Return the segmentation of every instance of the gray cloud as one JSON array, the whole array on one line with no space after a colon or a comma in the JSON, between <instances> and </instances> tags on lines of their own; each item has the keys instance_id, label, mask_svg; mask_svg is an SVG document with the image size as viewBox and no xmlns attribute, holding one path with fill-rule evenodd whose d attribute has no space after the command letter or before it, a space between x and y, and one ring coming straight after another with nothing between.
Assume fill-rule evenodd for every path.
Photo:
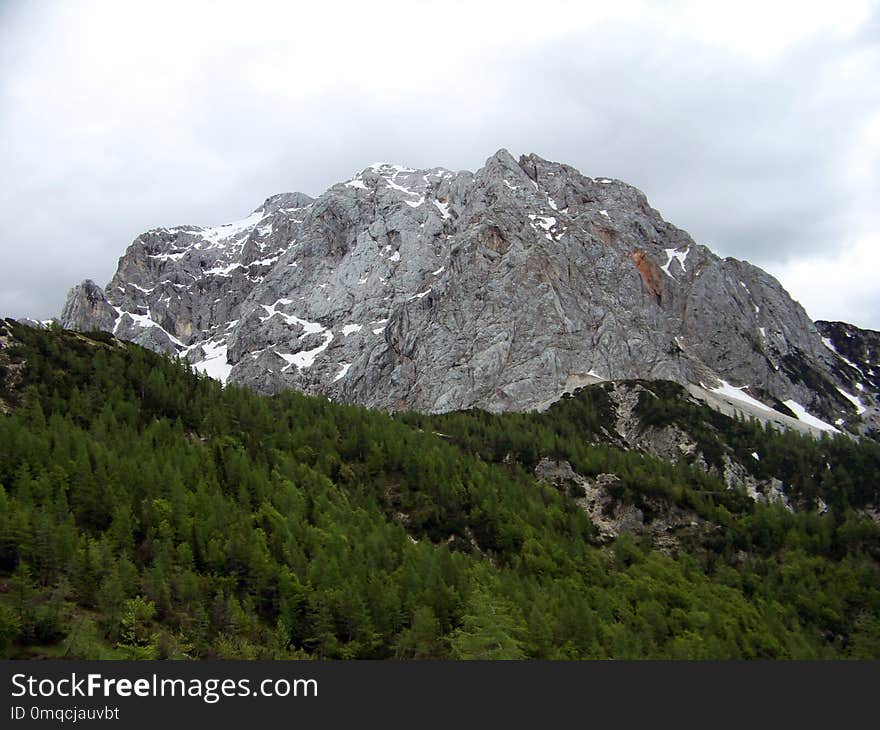
<instances>
[{"instance_id":1,"label":"gray cloud","mask_svg":"<svg viewBox=\"0 0 880 730\"><path fill-rule=\"evenodd\" d=\"M473 170L499 147L567 162L587 174L615 176L640 187L665 217L720 253L747 259L776 273L816 318L840 318L880 329L880 296L872 282L844 275L855 250L880 235L876 210L880 115L876 10L848 28L826 27L824 16L802 29L781 21L776 35L756 35L764 45L742 47L739 30L703 20L696 9L681 4L678 25L640 8L590 22L568 7L566 24L532 26L530 9L510 6L506 15L478 14L466 28L435 4L374 10L341 26L329 17L260 6L256 19L226 13L184 15L160 3L147 15L128 17L112 5L5 4L0 19L0 165L7 175L0 196L0 310L4 315L48 317L58 313L68 288L86 276L106 283L129 241L148 227L186 223L212 224L242 216L274 192L296 189L315 194L376 160ZM838 273L825 292L808 281L827 261Z\"/></svg>"}]
</instances>

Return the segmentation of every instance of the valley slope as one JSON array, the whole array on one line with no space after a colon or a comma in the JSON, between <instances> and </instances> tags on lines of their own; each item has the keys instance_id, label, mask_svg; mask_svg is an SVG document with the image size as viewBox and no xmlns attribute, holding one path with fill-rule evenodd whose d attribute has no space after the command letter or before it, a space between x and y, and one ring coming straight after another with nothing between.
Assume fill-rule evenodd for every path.
<instances>
[{"instance_id":1,"label":"valley slope","mask_svg":"<svg viewBox=\"0 0 880 730\"><path fill-rule=\"evenodd\" d=\"M135 658L482 658L880 658L880 525L880 445L869 439L807 437L730 418L694 401L681 386L668 381L599 383L562 398L543 413L384 413L287 391L268 397L194 373L185 364L107 335L32 328L7 320L0 327L0 657Z\"/></svg>"}]
</instances>

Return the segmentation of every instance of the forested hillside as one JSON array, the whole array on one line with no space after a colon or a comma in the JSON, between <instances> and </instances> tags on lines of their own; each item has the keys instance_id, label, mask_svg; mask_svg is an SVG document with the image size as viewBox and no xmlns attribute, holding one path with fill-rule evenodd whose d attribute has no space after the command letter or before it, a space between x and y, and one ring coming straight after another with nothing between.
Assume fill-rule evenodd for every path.
<instances>
[{"instance_id":1,"label":"forested hillside","mask_svg":"<svg viewBox=\"0 0 880 730\"><path fill-rule=\"evenodd\" d=\"M671 463L615 443L608 435L608 394L602 385L587 388L540 414L387 414L287 392L269 398L192 373L187 364L102 335L31 329L6 320L0 324L0 655L7 657L148 658L880 658L880 526L869 517L878 502L880 448L875 442L785 435L727 418L684 400L676 385L654 384L637 409L645 425L687 424L711 469L683 460ZM602 538L582 507L578 485L537 481L534 469L544 460L566 461L583 478L614 474L613 499L638 508L649 523L674 510L692 525L661 550L648 532ZM728 453L744 458L759 450L751 471L784 479L793 512L778 503L759 503L725 484L711 467Z\"/></svg>"}]
</instances>

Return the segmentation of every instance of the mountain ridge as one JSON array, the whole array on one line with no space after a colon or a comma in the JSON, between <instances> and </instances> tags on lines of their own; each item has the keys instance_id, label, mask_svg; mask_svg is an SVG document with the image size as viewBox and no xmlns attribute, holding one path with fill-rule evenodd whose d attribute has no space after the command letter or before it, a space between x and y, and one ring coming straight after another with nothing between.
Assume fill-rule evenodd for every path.
<instances>
[{"instance_id":1,"label":"mountain ridge","mask_svg":"<svg viewBox=\"0 0 880 730\"><path fill-rule=\"evenodd\" d=\"M501 149L476 172L410 168L378 162L314 198L298 192L273 195L243 221L212 228L182 226L146 231L129 246L105 291L89 280L71 290L60 321L65 328L105 330L153 349L187 356L198 370L269 393L289 388L383 409L440 412L475 407L493 411L528 410L559 397L574 384L595 379L661 378L701 388L735 405L772 409L813 429L870 433L880 425L873 369L854 368L773 277L745 261L719 257L661 217L640 190L611 178L592 178L533 154L516 159Z\"/></svg>"}]
</instances>

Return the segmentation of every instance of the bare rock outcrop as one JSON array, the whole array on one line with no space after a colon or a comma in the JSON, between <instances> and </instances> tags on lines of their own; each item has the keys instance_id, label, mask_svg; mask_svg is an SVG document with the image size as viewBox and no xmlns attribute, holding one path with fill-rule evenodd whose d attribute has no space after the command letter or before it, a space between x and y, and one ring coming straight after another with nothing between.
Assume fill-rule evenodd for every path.
<instances>
[{"instance_id":1,"label":"bare rock outcrop","mask_svg":"<svg viewBox=\"0 0 880 730\"><path fill-rule=\"evenodd\" d=\"M879 424L876 384L846 365L776 280L747 262L720 258L662 218L641 191L614 179L584 176L573 168L529 154L517 160L501 149L477 173L376 164L313 199L299 192L272 196L242 221L210 228L188 225L151 230L137 237L120 259L117 272L104 291L88 281L73 289L60 319L67 328L107 330L156 350L180 353L209 375L271 393L287 387L373 407L437 412L474 407L496 411L532 409L557 397L576 379L662 378L745 396L789 416L820 419L830 428L863 432Z\"/></svg>"}]
</instances>

